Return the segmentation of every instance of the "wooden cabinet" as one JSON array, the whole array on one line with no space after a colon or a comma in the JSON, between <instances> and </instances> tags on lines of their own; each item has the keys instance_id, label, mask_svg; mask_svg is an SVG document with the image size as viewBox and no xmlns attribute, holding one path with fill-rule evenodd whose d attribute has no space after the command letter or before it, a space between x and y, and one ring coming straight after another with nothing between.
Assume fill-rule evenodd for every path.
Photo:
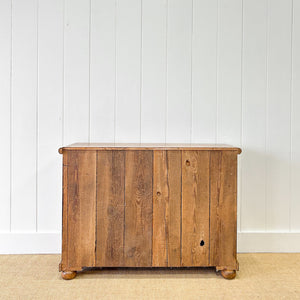
<instances>
[{"instance_id":1,"label":"wooden cabinet","mask_svg":"<svg viewBox=\"0 0 300 300\"><path fill-rule=\"evenodd\" d=\"M238 148L222 145L217 145L133 144L129 145L117 144L74 144L58 149L63 155L63 213L62 260L60 266L64 280L74 278L77 272L87 267L173 267L214 266L226 278L234 278L238 265L236 257L236 206L237 184L237 155L242 151Z\"/></svg>"}]
</instances>

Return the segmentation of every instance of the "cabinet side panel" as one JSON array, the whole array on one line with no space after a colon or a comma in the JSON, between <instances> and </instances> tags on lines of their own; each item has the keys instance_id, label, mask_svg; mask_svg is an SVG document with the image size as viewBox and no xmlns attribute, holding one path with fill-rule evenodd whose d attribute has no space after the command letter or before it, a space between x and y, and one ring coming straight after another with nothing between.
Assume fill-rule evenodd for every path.
<instances>
[{"instance_id":1,"label":"cabinet side panel","mask_svg":"<svg viewBox=\"0 0 300 300\"><path fill-rule=\"evenodd\" d=\"M67 188L68 186L67 182L68 178L67 176L68 174L68 156L67 158L68 152L64 150L63 157L63 179L62 202L63 200L62 207L63 211L62 212L62 248L61 267L63 271L67 268L68 260L68 229L68 196L67 198L68 192Z\"/></svg>"},{"instance_id":2,"label":"cabinet side panel","mask_svg":"<svg viewBox=\"0 0 300 300\"><path fill-rule=\"evenodd\" d=\"M125 244L124 261L126 266L133 267L148 267L152 265L152 169L153 151L126 151L125 166Z\"/></svg>"},{"instance_id":3,"label":"cabinet side panel","mask_svg":"<svg viewBox=\"0 0 300 300\"><path fill-rule=\"evenodd\" d=\"M219 154L215 153L211 155L211 213L210 227L211 233L211 251L210 264L218 267L230 269L237 269L236 252L237 218L236 216L237 186L237 157L236 153L228 151L223 151Z\"/></svg>"},{"instance_id":4,"label":"cabinet side panel","mask_svg":"<svg viewBox=\"0 0 300 300\"><path fill-rule=\"evenodd\" d=\"M79 270L83 267L91 267L95 266L95 242L96 194L96 151L69 151L68 154L68 210L68 270Z\"/></svg>"},{"instance_id":5,"label":"cabinet side panel","mask_svg":"<svg viewBox=\"0 0 300 300\"><path fill-rule=\"evenodd\" d=\"M96 266L123 266L124 262L124 194L125 188L124 184L125 168L125 151L98 151L97 158L97 211L96 250Z\"/></svg>"},{"instance_id":6,"label":"cabinet side panel","mask_svg":"<svg viewBox=\"0 0 300 300\"><path fill-rule=\"evenodd\" d=\"M209 266L209 151L182 151L182 262L182 266Z\"/></svg>"}]
</instances>

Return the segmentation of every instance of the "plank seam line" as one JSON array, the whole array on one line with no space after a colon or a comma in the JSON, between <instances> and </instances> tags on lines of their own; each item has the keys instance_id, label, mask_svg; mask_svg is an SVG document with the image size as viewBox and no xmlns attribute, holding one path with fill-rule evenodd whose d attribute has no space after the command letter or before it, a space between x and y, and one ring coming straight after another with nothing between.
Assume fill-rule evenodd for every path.
<instances>
[{"instance_id":1,"label":"plank seam line","mask_svg":"<svg viewBox=\"0 0 300 300\"><path fill-rule=\"evenodd\" d=\"M10 23L11 28L10 37L10 85L9 89L10 97L10 163L9 161L10 169L10 173L9 175L10 179L9 194L9 199L10 203L9 208L9 230L11 233L12 225L12 180L13 178L12 173L12 169L13 163L12 165L13 158L12 160L13 150L12 136L13 134L13 116L12 112L13 108L12 102L13 103L12 75L13 67L12 61L14 60L12 59L13 53L13 5L13 1L10 1L10 8L11 10Z\"/></svg>"},{"instance_id":2,"label":"plank seam line","mask_svg":"<svg viewBox=\"0 0 300 300\"><path fill-rule=\"evenodd\" d=\"M38 232L38 209L39 211L38 202L38 184L39 178L38 174L39 156L39 106L39 0L37 0L37 4L36 11L37 15L36 19L37 21L36 36L37 41L36 48L36 63L37 61L36 70L36 90L35 101L36 99L35 108L36 109L35 116L36 121L35 128L36 132L35 133L36 139L35 144L36 142L35 149L36 153L35 162L35 185L36 183L35 190L35 231Z\"/></svg>"}]
</instances>

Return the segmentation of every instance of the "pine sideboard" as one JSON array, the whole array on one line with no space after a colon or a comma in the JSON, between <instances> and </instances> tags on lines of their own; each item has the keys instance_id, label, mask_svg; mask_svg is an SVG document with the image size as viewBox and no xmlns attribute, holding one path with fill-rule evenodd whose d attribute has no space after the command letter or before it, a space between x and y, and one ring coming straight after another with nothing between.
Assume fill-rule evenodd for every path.
<instances>
[{"instance_id":1,"label":"pine sideboard","mask_svg":"<svg viewBox=\"0 0 300 300\"><path fill-rule=\"evenodd\" d=\"M79 271L93 267L214 267L227 279L235 278L238 267L236 252L237 224L237 157L241 152L240 148L224 145L178 144L117 144L77 143L59 149L59 153L63 154L63 197L62 256L59 268L64 279L73 279Z\"/></svg>"}]
</instances>

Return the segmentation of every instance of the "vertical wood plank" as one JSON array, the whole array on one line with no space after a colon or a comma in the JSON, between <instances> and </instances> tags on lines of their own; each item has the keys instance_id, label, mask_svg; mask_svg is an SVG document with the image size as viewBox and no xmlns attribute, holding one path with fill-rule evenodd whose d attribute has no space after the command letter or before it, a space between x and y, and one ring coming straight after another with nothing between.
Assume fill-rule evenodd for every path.
<instances>
[{"instance_id":1,"label":"vertical wood plank","mask_svg":"<svg viewBox=\"0 0 300 300\"><path fill-rule=\"evenodd\" d=\"M217 88L217 41L218 19L218 0L201 0L193 2L193 37L192 60L192 142L211 143L216 141L216 130Z\"/></svg>"},{"instance_id":2,"label":"vertical wood plank","mask_svg":"<svg viewBox=\"0 0 300 300\"><path fill-rule=\"evenodd\" d=\"M0 132L1 140L3 145L0 150L0 183L1 181L0 190L0 203L1 207L0 212L0 231L10 231L10 183L11 172L10 168L11 152L10 144L11 140L10 129L11 131L11 116L10 112L11 98L11 37L12 28L11 27L11 0L5 0L0 2L0 67L0 93L1 97L0 106Z\"/></svg>"},{"instance_id":3,"label":"vertical wood plank","mask_svg":"<svg viewBox=\"0 0 300 300\"><path fill-rule=\"evenodd\" d=\"M17 0L12 2L12 25L13 29L12 42L12 147L12 179L11 212L11 231L36 231L36 145L37 123L36 115L37 113L37 0L31 0L27 1Z\"/></svg>"},{"instance_id":4,"label":"vertical wood plank","mask_svg":"<svg viewBox=\"0 0 300 300\"><path fill-rule=\"evenodd\" d=\"M153 166L153 237L152 266L163 266L176 267L180 266L181 236L180 228L181 229L181 151L154 151Z\"/></svg>"},{"instance_id":5,"label":"vertical wood plank","mask_svg":"<svg viewBox=\"0 0 300 300\"><path fill-rule=\"evenodd\" d=\"M268 87L267 91L268 95L267 112L267 180L266 227L267 231L282 231L289 230L289 201L286 200L290 198L290 162L291 140L290 115L291 89L291 43L292 1L279 0L269 1L269 30L268 53Z\"/></svg>"},{"instance_id":6,"label":"vertical wood plank","mask_svg":"<svg viewBox=\"0 0 300 300\"><path fill-rule=\"evenodd\" d=\"M169 196L168 227L168 247L167 251L168 257L168 267L179 267L181 263L181 203L182 199L181 190L181 176L182 172L181 159L181 151L167 151L168 186L169 190L168 192Z\"/></svg>"},{"instance_id":7,"label":"vertical wood plank","mask_svg":"<svg viewBox=\"0 0 300 300\"><path fill-rule=\"evenodd\" d=\"M89 53L89 25L90 9L89 0L65 0L65 16L64 49L64 143L69 144L75 142L89 142Z\"/></svg>"},{"instance_id":8,"label":"vertical wood plank","mask_svg":"<svg viewBox=\"0 0 300 300\"><path fill-rule=\"evenodd\" d=\"M53 149L58 149L62 143L62 116L63 94L63 86L62 82L63 74L63 61L62 57L63 49L63 3L59 0L40 0L39 3L38 37L39 41L38 48L38 130L38 147L37 158L38 162L37 175L38 190L37 197L37 227L38 231L59 231L61 228L61 175L61 165L57 152Z\"/></svg>"},{"instance_id":9,"label":"vertical wood plank","mask_svg":"<svg viewBox=\"0 0 300 300\"><path fill-rule=\"evenodd\" d=\"M236 206L237 202L237 156L235 152L227 151L211 151L210 166L211 173L210 182L210 188L211 192L210 203L210 239L211 243L210 258L210 265L220 267L226 267L229 269L237 269L236 258L236 244L237 222L236 218L237 214Z\"/></svg>"},{"instance_id":10,"label":"vertical wood plank","mask_svg":"<svg viewBox=\"0 0 300 300\"><path fill-rule=\"evenodd\" d=\"M300 191L300 140L300 121L299 117L300 113L300 44L300 1L293 1L293 25L292 29L293 35L292 46L293 44L292 53L292 105L291 134L292 141L291 142L291 155L292 153L291 162L291 196L290 219L290 227L291 231L295 231L299 232L300 228L300 203L299 199Z\"/></svg>"},{"instance_id":11,"label":"vertical wood plank","mask_svg":"<svg viewBox=\"0 0 300 300\"><path fill-rule=\"evenodd\" d=\"M117 0L116 16L117 20L116 29L116 125L115 138L116 142L140 142L140 101L141 69L141 0Z\"/></svg>"},{"instance_id":12,"label":"vertical wood plank","mask_svg":"<svg viewBox=\"0 0 300 300\"><path fill-rule=\"evenodd\" d=\"M167 151L153 151L153 228L152 251L152 266L159 266L163 267L168 265L167 248L168 239L167 235L168 229L168 212L167 212L169 204L168 177L167 161L166 157Z\"/></svg>"},{"instance_id":13,"label":"vertical wood plank","mask_svg":"<svg viewBox=\"0 0 300 300\"><path fill-rule=\"evenodd\" d=\"M95 266L95 233L96 225L95 221L96 205L96 151L69 151L67 155L68 159L68 195L67 193L68 208L68 270L79 270L85 266L91 267Z\"/></svg>"},{"instance_id":14,"label":"vertical wood plank","mask_svg":"<svg viewBox=\"0 0 300 300\"><path fill-rule=\"evenodd\" d=\"M181 262L182 266L209 266L209 249L210 245L209 240L209 151L190 151L182 151L182 260ZM204 245L200 245L201 241L204 241Z\"/></svg>"},{"instance_id":15,"label":"vertical wood plank","mask_svg":"<svg viewBox=\"0 0 300 300\"><path fill-rule=\"evenodd\" d=\"M221 249L221 242L220 238L221 226L221 208L222 210L220 197L221 175L221 171L222 151L212 151L210 154L210 266L217 266L220 264L221 258L219 250Z\"/></svg>"},{"instance_id":16,"label":"vertical wood plank","mask_svg":"<svg viewBox=\"0 0 300 300\"><path fill-rule=\"evenodd\" d=\"M90 64L90 126L91 130L90 134L91 142L96 142L100 141L105 142L114 142L115 108L115 67L116 69L115 52L116 41L115 38L116 23L115 12L115 1L107 0L91 0L91 25L90 32L91 35Z\"/></svg>"},{"instance_id":17,"label":"vertical wood plank","mask_svg":"<svg viewBox=\"0 0 300 300\"><path fill-rule=\"evenodd\" d=\"M125 246L124 261L126 266L135 267L151 266L152 264L152 182L152 151L126 151L125 166Z\"/></svg>"},{"instance_id":18,"label":"vertical wood plank","mask_svg":"<svg viewBox=\"0 0 300 300\"><path fill-rule=\"evenodd\" d=\"M124 263L124 203L125 187L124 183L125 175L125 152L116 150L112 151L98 151L97 157L97 218L96 257L96 266L122 266Z\"/></svg>"},{"instance_id":19,"label":"vertical wood plank","mask_svg":"<svg viewBox=\"0 0 300 300\"><path fill-rule=\"evenodd\" d=\"M142 6L142 67L141 98L141 142L165 142L166 107L166 50L167 18L167 7L166 0L144 0Z\"/></svg>"},{"instance_id":20,"label":"vertical wood plank","mask_svg":"<svg viewBox=\"0 0 300 300\"><path fill-rule=\"evenodd\" d=\"M191 63L192 59L191 55L192 33L192 0L176 0L172 1L168 1L168 16L167 49L167 108L166 141L169 142L190 142L191 138L190 132L191 126Z\"/></svg>"},{"instance_id":21,"label":"vertical wood plank","mask_svg":"<svg viewBox=\"0 0 300 300\"><path fill-rule=\"evenodd\" d=\"M266 132L266 80L267 76L266 72L267 28L267 1L255 0L244 0L243 39L243 71L242 75L243 79L242 86L242 145L243 153L241 156L242 166L241 170L242 174L242 180L241 189L242 193L241 218L241 231L255 231L264 230L266 210L265 206L266 184L266 154L265 150Z\"/></svg>"},{"instance_id":22,"label":"vertical wood plank","mask_svg":"<svg viewBox=\"0 0 300 300\"><path fill-rule=\"evenodd\" d=\"M68 252L69 254L68 247L68 155L69 151L64 151L63 155L62 164L62 181L63 185L62 196L62 246L61 263L61 267L62 271L63 271L67 270L68 266Z\"/></svg>"}]
</instances>

